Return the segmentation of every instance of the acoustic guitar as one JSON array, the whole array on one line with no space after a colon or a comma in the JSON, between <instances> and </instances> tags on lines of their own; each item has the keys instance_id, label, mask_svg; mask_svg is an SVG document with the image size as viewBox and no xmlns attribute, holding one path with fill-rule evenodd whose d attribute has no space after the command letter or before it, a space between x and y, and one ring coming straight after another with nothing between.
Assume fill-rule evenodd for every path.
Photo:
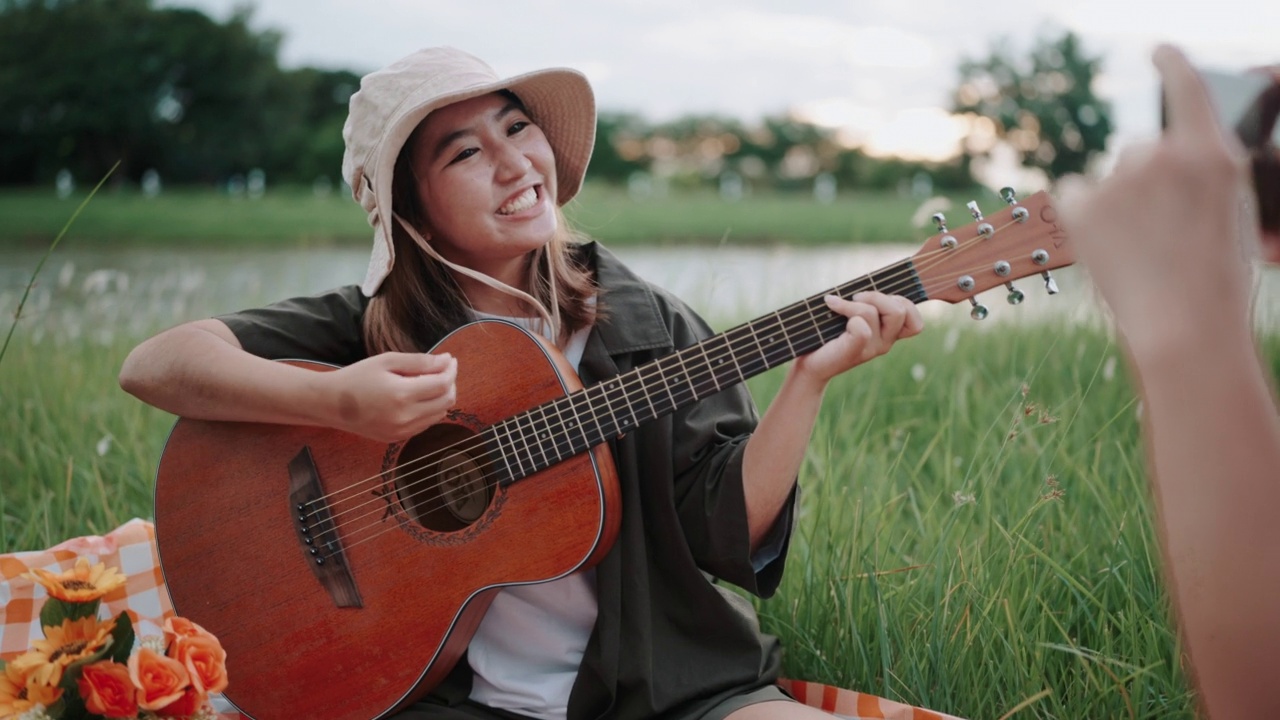
<instances>
[{"instance_id":1,"label":"acoustic guitar","mask_svg":"<svg viewBox=\"0 0 1280 720\"><path fill-rule=\"evenodd\" d=\"M975 294L1007 283L1010 303L1023 300L1012 280L1043 273L1048 291L1057 292L1050 270L1074 263L1073 251L1044 192L1019 201L1008 190L1008 206L987 218L970 202L974 222L952 231L937 214L938 231L913 256L586 388L550 343L506 322L480 321L455 330L433 349L458 357L457 403L444 421L406 442L387 445L333 429L178 419L163 451L157 474L155 518L160 560L176 611L217 635L228 654L229 700L247 716L260 720L368 720L387 717L420 698L443 679L464 651L495 593L506 585L553 580L595 564L610 549L619 528L618 485L606 440L813 350L842 332L847 319L828 310L822 296L876 290L915 300L972 301L974 318L987 314ZM330 366L297 361L300 366L324 373Z\"/></svg>"}]
</instances>

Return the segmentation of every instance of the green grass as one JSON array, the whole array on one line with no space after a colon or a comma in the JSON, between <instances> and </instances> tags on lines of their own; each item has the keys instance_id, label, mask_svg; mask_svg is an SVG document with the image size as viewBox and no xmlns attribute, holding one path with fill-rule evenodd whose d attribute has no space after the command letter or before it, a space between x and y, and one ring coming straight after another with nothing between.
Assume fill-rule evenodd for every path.
<instances>
[{"instance_id":1,"label":"green grass","mask_svg":"<svg viewBox=\"0 0 1280 720\"><path fill-rule=\"evenodd\" d=\"M759 195L734 203L723 202L713 191L672 189L666 197L635 200L618 188L589 184L566 211L575 224L591 236L610 244L681 242L715 243L727 238L737 243L776 242L811 244L921 241L929 233L912 227L910 221L920 201L892 194L845 193L834 204L820 204L804 193ZM207 190L178 189L150 198L133 191L108 189L98 195L74 227L71 237L80 248L134 244L258 246L290 247L341 244L366 244L371 236L363 210L341 191L320 198L304 188L279 188L254 201ZM0 192L0 247L47 247L83 196L58 199L50 189L11 189ZM993 195L981 200L991 210L1003 206ZM960 202L953 225L968 216Z\"/></svg>"},{"instance_id":2,"label":"green grass","mask_svg":"<svg viewBox=\"0 0 1280 720\"><path fill-rule=\"evenodd\" d=\"M832 383L802 475L802 507L781 591L759 606L765 628L783 637L787 675L847 686L971 718L998 718L1025 702L1018 718L1176 718L1193 716L1193 698L1179 661L1180 649L1171 624L1142 461L1136 402L1114 342L1096 331L1050 327L938 327ZM66 338L53 327L38 340L25 320L0 368L0 552L44 547L72 536L107 531L134 516L149 517L155 465L173 418L125 396L114 377L134 338ZM750 382L762 406L777 389L777 371ZM1280 369L1280 343L1272 341L1268 353Z\"/></svg>"}]
</instances>

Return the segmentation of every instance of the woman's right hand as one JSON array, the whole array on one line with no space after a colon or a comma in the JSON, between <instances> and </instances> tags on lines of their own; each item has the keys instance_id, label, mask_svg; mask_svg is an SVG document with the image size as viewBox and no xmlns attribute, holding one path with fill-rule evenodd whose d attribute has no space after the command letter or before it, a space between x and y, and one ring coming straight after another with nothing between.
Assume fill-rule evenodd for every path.
<instances>
[{"instance_id":1,"label":"woman's right hand","mask_svg":"<svg viewBox=\"0 0 1280 720\"><path fill-rule=\"evenodd\" d=\"M403 353L390 352L376 355L327 374L334 394L334 427L382 442L395 442L408 439L440 421L456 401L457 360L449 354Z\"/></svg>"}]
</instances>

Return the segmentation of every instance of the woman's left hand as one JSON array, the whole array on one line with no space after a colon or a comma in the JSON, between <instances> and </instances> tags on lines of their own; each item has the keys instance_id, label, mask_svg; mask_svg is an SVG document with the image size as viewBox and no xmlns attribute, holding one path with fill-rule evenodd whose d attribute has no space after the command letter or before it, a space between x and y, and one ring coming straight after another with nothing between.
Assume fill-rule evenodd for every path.
<instances>
[{"instance_id":1,"label":"woman's left hand","mask_svg":"<svg viewBox=\"0 0 1280 720\"><path fill-rule=\"evenodd\" d=\"M904 297L876 292L861 292L848 301L832 294L825 298L828 307L833 311L848 318L844 333L814 351L797 359L795 371L824 384L836 375L888 352L897 340L914 336L923 330L923 320L916 305Z\"/></svg>"}]
</instances>

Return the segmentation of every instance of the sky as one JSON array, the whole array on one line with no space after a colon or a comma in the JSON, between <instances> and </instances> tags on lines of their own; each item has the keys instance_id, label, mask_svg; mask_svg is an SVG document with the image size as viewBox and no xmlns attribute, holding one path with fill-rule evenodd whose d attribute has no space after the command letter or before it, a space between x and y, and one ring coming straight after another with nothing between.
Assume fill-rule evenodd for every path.
<instances>
[{"instance_id":1,"label":"sky","mask_svg":"<svg viewBox=\"0 0 1280 720\"><path fill-rule=\"evenodd\" d=\"M1026 0L1022 2L951 0L547 0L257 0L251 25L284 33L280 62L286 67L312 66L370 72L424 46L450 45L480 56L504 76L544 67L565 66L583 71L592 82L601 109L635 112L656 122L691 113L720 113L748 121L789 112L836 128L874 153L936 158L954 153L962 129L946 112L962 58L983 58L994 42L1003 41L1023 56L1038 36L1058 37L1067 29L1081 35L1086 51L1105 60L1095 91L1113 104L1113 149L1158 132L1158 81L1148 58L1161 40L1179 44L1199 66L1227 70L1280 62L1280 3L1255 0ZM223 21L242 0L161 0L160 5L195 7Z\"/></svg>"}]
</instances>

